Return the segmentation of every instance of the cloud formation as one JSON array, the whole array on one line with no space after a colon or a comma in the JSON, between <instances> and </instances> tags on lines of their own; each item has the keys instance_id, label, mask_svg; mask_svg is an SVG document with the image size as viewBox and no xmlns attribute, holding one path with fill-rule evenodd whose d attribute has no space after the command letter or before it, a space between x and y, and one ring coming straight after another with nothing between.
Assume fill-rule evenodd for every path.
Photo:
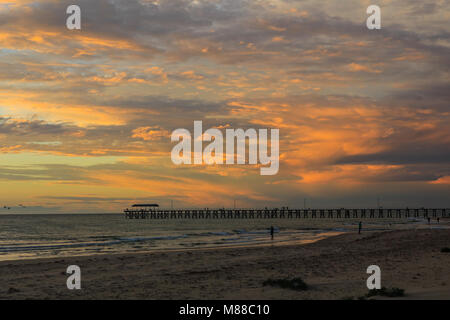
<instances>
[{"instance_id":1,"label":"cloud formation","mask_svg":"<svg viewBox=\"0 0 450 320\"><path fill-rule=\"evenodd\" d=\"M242 206L301 205L304 198L314 199L316 206L371 205L378 194L392 205L448 206L450 144L449 111L450 30L448 1L381 1L382 30L370 31L365 26L367 1L328 1L318 5L317 1L269 0L121 0L75 1L82 9L82 30L70 31L65 28L66 9L73 1L39 0L0 1L0 151L3 156L0 183L4 202L21 200L25 191L31 205L71 210L102 211L108 202L108 210L118 210L134 199L154 199L166 205L175 199L179 206L230 206L236 198ZM204 166L176 167L170 161L170 133L179 127L192 130L193 120L202 120L205 128L280 128L280 172L274 177L259 177L257 166Z\"/></svg>"}]
</instances>

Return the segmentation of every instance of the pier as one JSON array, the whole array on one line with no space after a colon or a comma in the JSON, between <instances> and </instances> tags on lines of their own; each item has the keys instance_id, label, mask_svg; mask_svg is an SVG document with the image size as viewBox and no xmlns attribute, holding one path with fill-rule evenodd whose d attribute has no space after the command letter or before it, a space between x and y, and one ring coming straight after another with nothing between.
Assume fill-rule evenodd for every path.
<instances>
[{"instance_id":1,"label":"pier","mask_svg":"<svg viewBox=\"0 0 450 320\"><path fill-rule=\"evenodd\" d=\"M389 209L381 208L373 209L369 208L357 209L349 209L345 208L335 209L291 209L287 208L259 209L211 209L207 208L201 209L160 209L157 204L150 205L135 205L130 209L125 209L124 214L125 218L130 219L317 219L353 219L408 218L441 218L450 217L450 209L440 209L434 208L430 209L424 208L412 209L408 208L402 209Z\"/></svg>"}]
</instances>

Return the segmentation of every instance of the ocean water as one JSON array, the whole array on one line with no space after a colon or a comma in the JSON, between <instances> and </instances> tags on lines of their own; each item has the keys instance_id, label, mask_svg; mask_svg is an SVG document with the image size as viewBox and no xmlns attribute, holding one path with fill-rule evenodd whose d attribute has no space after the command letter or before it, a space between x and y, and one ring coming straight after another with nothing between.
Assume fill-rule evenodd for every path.
<instances>
[{"instance_id":1,"label":"ocean water","mask_svg":"<svg viewBox=\"0 0 450 320\"><path fill-rule=\"evenodd\" d=\"M256 245L280 245L292 243L308 243L341 233L356 230L358 222L349 219L341 220L317 219L229 219L207 220L203 219L157 220L134 220L126 219L120 214L24 214L22 215L0 215L0 260L10 260L115 253L144 252L155 250L182 250L188 248L207 248ZM391 219L380 221L371 220L363 223L364 230L383 230L420 223L420 221L410 220L395 221ZM269 231L270 225L275 227L275 238L271 241Z\"/></svg>"}]
</instances>

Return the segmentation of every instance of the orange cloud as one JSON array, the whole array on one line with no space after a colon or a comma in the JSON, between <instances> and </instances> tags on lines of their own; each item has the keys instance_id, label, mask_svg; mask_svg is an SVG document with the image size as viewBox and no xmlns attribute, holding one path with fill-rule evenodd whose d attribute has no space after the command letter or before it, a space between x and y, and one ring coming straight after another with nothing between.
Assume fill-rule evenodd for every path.
<instances>
[{"instance_id":1,"label":"orange cloud","mask_svg":"<svg viewBox=\"0 0 450 320\"><path fill-rule=\"evenodd\" d=\"M132 131L133 133L132 137L135 138L140 138L146 141L161 140L159 139L171 137L169 131L162 129L159 127L152 127L146 126L148 127L141 127L137 128Z\"/></svg>"}]
</instances>

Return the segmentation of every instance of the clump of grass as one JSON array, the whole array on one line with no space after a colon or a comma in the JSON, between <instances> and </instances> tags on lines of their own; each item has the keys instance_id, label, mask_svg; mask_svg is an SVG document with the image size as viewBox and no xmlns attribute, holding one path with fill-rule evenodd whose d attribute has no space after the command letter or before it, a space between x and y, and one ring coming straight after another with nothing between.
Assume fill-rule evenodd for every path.
<instances>
[{"instance_id":1,"label":"clump of grass","mask_svg":"<svg viewBox=\"0 0 450 320\"><path fill-rule=\"evenodd\" d=\"M449 247L445 247L441 249L442 254L443 253L447 253L450 252L450 248Z\"/></svg>"},{"instance_id":2,"label":"clump of grass","mask_svg":"<svg viewBox=\"0 0 450 320\"><path fill-rule=\"evenodd\" d=\"M394 287L390 289L383 287L380 289L375 289L369 290L368 295L367 293L366 297L378 296L395 297L399 297L404 296L404 289L402 289Z\"/></svg>"},{"instance_id":3,"label":"clump of grass","mask_svg":"<svg viewBox=\"0 0 450 320\"><path fill-rule=\"evenodd\" d=\"M308 290L308 286L301 278L297 277L298 278L288 279L269 279L263 282L263 286L277 286L283 288L299 291L301 291Z\"/></svg>"},{"instance_id":4,"label":"clump of grass","mask_svg":"<svg viewBox=\"0 0 450 320\"><path fill-rule=\"evenodd\" d=\"M16 293L20 292L20 290L12 287L10 287L7 293L10 294Z\"/></svg>"}]
</instances>

